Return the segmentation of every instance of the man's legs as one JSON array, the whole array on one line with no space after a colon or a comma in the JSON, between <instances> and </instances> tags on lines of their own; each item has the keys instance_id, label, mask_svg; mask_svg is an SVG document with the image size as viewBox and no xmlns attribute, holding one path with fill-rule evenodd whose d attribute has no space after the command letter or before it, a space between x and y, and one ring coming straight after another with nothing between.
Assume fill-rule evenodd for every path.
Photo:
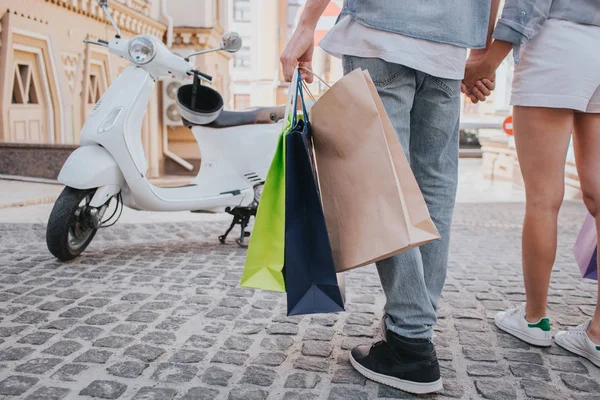
<instances>
[{"instance_id":1,"label":"man's legs","mask_svg":"<svg viewBox=\"0 0 600 400\"><path fill-rule=\"evenodd\" d=\"M423 324L430 327L438 320L436 314L446 276L452 218L454 209L458 178L460 111L460 81L434 77L420 72L417 75L417 89L411 116L411 135L410 139L411 167L427 204L431 217L441 236L439 240L420 247L425 282L431 309L422 304L424 312L422 319L414 319L413 325Z\"/></svg>"},{"instance_id":2,"label":"man's legs","mask_svg":"<svg viewBox=\"0 0 600 400\"><path fill-rule=\"evenodd\" d=\"M350 362L358 372L368 378L405 391L416 393L430 393L443 389L440 370L434 346L430 340L432 336L432 326L436 321L436 310L445 278L447 258L449 229L457 182L459 99L459 81L431 80L426 75L410 68L376 59L346 57L344 64L346 73L356 68L369 69L405 153L410 162L432 214L433 219L442 234L442 241L421 249L413 249L378 263L377 267L386 297L385 316L386 327L385 340L376 343L372 346L358 346L351 351Z\"/></svg>"},{"instance_id":3,"label":"man's legs","mask_svg":"<svg viewBox=\"0 0 600 400\"><path fill-rule=\"evenodd\" d=\"M411 249L401 254L377 263L382 286L386 296L385 319L387 329L403 337L417 339L431 339L431 327L436 321L436 311L431 300L424 270L422 255L420 249ZM418 74L415 70L401 65L389 63L383 60L371 58L345 57L344 64L346 73L358 68L369 71L399 139L406 156L410 160L412 156L411 115L417 91L417 80Z\"/></svg>"}]
</instances>

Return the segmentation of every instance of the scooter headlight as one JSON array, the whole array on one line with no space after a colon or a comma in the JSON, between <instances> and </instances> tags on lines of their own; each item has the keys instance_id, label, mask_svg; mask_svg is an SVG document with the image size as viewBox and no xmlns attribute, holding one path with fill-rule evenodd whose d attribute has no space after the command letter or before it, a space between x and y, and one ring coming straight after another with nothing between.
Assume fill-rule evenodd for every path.
<instances>
[{"instance_id":1,"label":"scooter headlight","mask_svg":"<svg viewBox=\"0 0 600 400\"><path fill-rule=\"evenodd\" d=\"M155 56L157 52L157 48L152 38L143 34L132 39L129 45L128 49L129 57L133 63L139 65L143 65L149 63Z\"/></svg>"}]
</instances>

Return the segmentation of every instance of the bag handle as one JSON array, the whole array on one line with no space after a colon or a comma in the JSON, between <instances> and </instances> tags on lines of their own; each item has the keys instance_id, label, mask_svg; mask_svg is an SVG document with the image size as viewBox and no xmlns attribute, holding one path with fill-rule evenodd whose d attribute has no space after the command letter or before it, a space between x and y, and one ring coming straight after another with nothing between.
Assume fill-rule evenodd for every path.
<instances>
[{"instance_id":1,"label":"bag handle","mask_svg":"<svg viewBox=\"0 0 600 400\"><path fill-rule=\"evenodd\" d=\"M296 68L291 82L290 85L288 93L288 97L286 105L284 120L287 121L289 117L292 110L292 107L295 106L295 99L296 91L292 88L296 88L298 84L298 74L295 72L298 72L298 69Z\"/></svg>"},{"instance_id":2,"label":"bag handle","mask_svg":"<svg viewBox=\"0 0 600 400\"><path fill-rule=\"evenodd\" d=\"M306 106L304 97L303 86L303 82L299 68L296 72L297 73L296 88L295 92L294 107L294 112L292 120L292 126L295 126L297 122L297 112L298 98L300 98L302 106L302 110L304 119L304 121L308 123L309 117Z\"/></svg>"}]
</instances>

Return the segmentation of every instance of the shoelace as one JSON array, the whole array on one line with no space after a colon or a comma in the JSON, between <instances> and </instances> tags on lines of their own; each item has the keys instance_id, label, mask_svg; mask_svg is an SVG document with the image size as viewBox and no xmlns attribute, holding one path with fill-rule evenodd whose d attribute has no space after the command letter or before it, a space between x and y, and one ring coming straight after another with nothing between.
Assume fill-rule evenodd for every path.
<instances>
[{"instance_id":1,"label":"shoelace","mask_svg":"<svg viewBox=\"0 0 600 400\"><path fill-rule=\"evenodd\" d=\"M575 332L586 332L589 326L590 322L591 321L587 321L583 323L576 327L574 327L568 328L568 331Z\"/></svg>"}]
</instances>

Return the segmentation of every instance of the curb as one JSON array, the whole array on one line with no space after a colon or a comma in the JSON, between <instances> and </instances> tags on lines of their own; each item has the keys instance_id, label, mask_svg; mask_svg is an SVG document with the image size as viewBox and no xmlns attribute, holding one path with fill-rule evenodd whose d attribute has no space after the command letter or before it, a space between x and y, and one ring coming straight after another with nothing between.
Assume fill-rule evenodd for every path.
<instances>
[{"instance_id":1,"label":"curb","mask_svg":"<svg viewBox=\"0 0 600 400\"><path fill-rule=\"evenodd\" d=\"M13 208L44 204L53 203L57 200L58 196L48 196L50 197L45 197L9 203L0 204L0 209Z\"/></svg>"}]
</instances>

